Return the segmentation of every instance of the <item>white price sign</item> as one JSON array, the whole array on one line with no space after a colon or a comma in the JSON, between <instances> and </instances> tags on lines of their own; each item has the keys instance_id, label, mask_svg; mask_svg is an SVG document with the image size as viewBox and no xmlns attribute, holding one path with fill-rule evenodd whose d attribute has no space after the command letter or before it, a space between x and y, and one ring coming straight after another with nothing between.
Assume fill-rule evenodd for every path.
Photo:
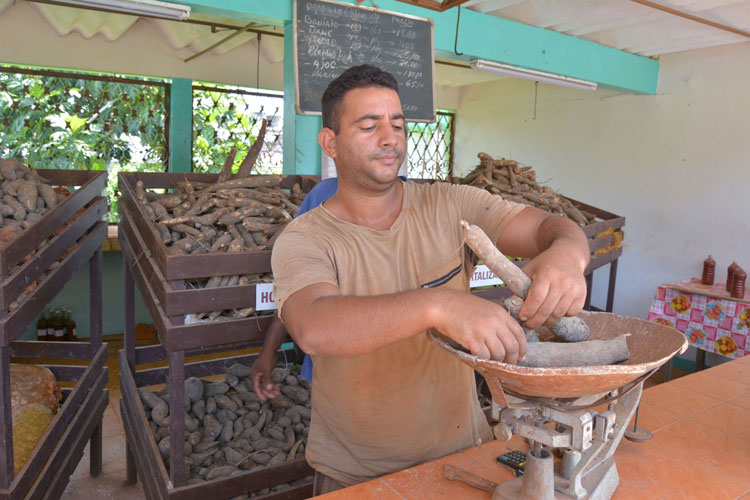
<instances>
[{"instance_id":1,"label":"white price sign","mask_svg":"<svg viewBox=\"0 0 750 500\"><path fill-rule=\"evenodd\" d=\"M474 288L495 285L502 285L503 281L498 277L484 265L477 265L470 280L470 287Z\"/></svg>"},{"instance_id":2,"label":"white price sign","mask_svg":"<svg viewBox=\"0 0 750 500\"><path fill-rule=\"evenodd\" d=\"M256 311L276 310L276 305L273 296L273 283L260 283L256 285Z\"/></svg>"}]
</instances>

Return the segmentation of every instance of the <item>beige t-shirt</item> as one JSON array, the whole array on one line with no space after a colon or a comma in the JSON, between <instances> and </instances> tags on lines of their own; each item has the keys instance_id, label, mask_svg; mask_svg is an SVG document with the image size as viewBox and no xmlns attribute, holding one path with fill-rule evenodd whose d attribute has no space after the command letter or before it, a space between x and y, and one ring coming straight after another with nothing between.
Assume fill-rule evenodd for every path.
<instances>
[{"instance_id":1,"label":"beige t-shirt","mask_svg":"<svg viewBox=\"0 0 750 500\"><path fill-rule=\"evenodd\" d=\"M477 399L473 370L431 343L423 332L365 355L347 358L313 356L312 417L305 457L312 467L346 485L362 482L464 449L490 437L490 431ZM472 266L464 246L461 218L479 226L496 242L506 225L525 206L506 201L477 188L440 183L430 184L404 183L403 209L390 230L379 231L339 220L322 205L291 222L274 245L272 260L275 298L280 315L287 298L300 289L315 283L335 284L343 295L381 295L425 287L441 286L468 292Z\"/></svg>"}]
</instances>

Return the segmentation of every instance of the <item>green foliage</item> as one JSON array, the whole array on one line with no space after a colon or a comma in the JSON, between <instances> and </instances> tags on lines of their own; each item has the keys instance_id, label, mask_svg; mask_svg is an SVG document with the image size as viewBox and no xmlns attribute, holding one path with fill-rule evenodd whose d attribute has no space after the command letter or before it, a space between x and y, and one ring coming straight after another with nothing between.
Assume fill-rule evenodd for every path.
<instances>
[{"instance_id":1,"label":"green foliage","mask_svg":"<svg viewBox=\"0 0 750 500\"><path fill-rule=\"evenodd\" d=\"M165 114L164 107L164 87L146 83L142 84L100 81L85 78L31 75L11 72L0 72L0 122L3 132L0 136L0 156L16 158L34 168L89 170L107 170L109 178L107 192L110 205L110 220L116 220L116 198L117 174L120 170L164 171L166 150L164 131Z\"/></svg>"},{"instance_id":2,"label":"green foliage","mask_svg":"<svg viewBox=\"0 0 750 500\"><path fill-rule=\"evenodd\" d=\"M281 173L281 147L280 140L274 140L281 130L274 131L274 127L280 129L283 100L281 96L277 97L256 96L238 93L202 90L194 90L193 109L193 171L204 173L219 173L233 145L238 149L232 169L235 173L259 133L262 118L266 118L270 123L266 132L264 149L257 160L254 173Z\"/></svg>"}]
</instances>

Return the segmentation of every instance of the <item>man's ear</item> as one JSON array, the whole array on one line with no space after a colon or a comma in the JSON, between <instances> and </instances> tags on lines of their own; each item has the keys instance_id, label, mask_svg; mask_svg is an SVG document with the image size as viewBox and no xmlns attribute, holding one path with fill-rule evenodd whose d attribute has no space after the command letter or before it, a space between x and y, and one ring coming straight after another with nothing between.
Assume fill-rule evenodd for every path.
<instances>
[{"instance_id":1,"label":"man's ear","mask_svg":"<svg viewBox=\"0 0 750 500\"><path fill-rule=\"evenodd\" d=\"M336 158L336 134L331 128L325 127L321 129L318 135L318 142L322 149L328 156L332 158Z\"/></svg>"}]
</instances>

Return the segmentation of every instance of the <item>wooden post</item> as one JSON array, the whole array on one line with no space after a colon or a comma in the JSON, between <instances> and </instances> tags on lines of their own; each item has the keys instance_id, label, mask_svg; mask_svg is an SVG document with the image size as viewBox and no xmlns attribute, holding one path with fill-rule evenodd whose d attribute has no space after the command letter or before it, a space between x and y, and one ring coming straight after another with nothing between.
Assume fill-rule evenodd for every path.
<instances>
[{"instance_id":1,"label":"wooden post","mask_svg":"<svg viewBox=\"0 0 750 500\"><path fill-rule=\"evenodd\" d=\"M7 490L14 477L14 465L12 431L12 415L11 400L10 377L10 346L0 346L0 489Z\"/></svg>"}]
</instances>

